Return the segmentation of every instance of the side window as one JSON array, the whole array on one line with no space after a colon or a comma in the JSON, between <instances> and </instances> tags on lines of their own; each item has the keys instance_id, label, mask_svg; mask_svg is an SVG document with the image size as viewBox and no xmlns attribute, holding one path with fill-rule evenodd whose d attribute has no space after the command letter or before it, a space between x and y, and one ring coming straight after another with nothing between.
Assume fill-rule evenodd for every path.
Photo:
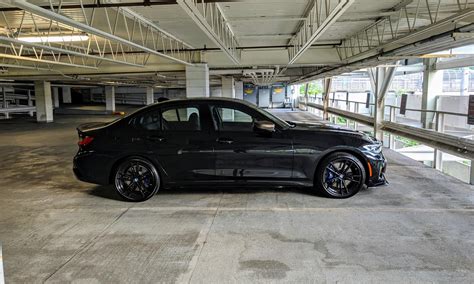
<instances>
[{"instance_id":1,"label":"side window","mask_svg":"<svg viewBox=\"0 0 474 284\"><path fill-rule=\"evenodd\" d=\"M201 130L200 119L200 113L198 107L183 107L181 108L172 108L163 110L162 115L162 129L172 131L197 131Z\"/></svg>"},{"instance_id":2,"label":"side window","mask_svg":"<svg viewBox=\"0 0 474 284\"><path fill-rule=\"evenodd\" d=\"M144 129L147 130L160 130L161 126L161 123L159 110L154 110L156 111L151 111L141 114L134 118L134 120L133 124L138 128Z\"/></svg>"},{"instance_id":3,"label":"side window","mask_svg":"<svg viewBox=\"0 0 474 284\"><path fill-rule=\"evenodd\" d=\"M216 121L215 125L217 126L218 130L223 131L253 131L253 123L258 119L247 113L237 109L222 107L214 107L213 111L214 113L214 118Z\"/></svg>"}]
</instances>

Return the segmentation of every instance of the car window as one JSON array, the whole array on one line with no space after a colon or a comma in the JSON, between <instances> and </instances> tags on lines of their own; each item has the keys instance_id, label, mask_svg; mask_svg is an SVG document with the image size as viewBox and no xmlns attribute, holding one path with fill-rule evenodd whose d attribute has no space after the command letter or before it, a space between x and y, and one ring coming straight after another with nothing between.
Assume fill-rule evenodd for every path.
<instances>
[{"instance_id":1,"label":"car window","mask_svg":"<svg viewBox=\"0 0 474 284\"><path fill-rule=\"evenodd\" d=\"M156 111L150 111L139 115L134 118L134 122L133 122L136 127L141 128L147 130L159 130L161 126L160 114L159 110L154 110Z\"/></svg>"},{"instance_id":2,"label":"car window","mask_svg":"<svg viewBox=\"0 0 474 284\"><path fill-rule=\"evenodd\" d=\"M215 122L214 124L219 131L253 131L253 127L254 121L257 121L258 119L250 114L241 110L225 107L221 107L217 106L213 108L213 115Z\"/></svg>"},{"instance_id":3,"label":"car window","mask_svg":"<svg viewBox=\"0 0 474 284\"><path fill-rule=\"evenodd\" d=\"M179 107L177 108L171 108L163 110L162 115L162 129L172 131L197 131L201 130L200 115L199 109L196 107Z\"/></svg>"}]
</instances>

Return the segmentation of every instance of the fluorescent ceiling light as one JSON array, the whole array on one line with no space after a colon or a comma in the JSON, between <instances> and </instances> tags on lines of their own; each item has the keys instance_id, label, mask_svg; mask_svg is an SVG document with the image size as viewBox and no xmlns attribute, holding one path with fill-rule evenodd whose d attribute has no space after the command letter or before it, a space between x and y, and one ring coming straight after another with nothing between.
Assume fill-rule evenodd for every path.
<instances>
[{"instance_id":1,"label":"fluorescent ceiling light","mask_svg":"<svg viewBox=\"0 0 474 284\"><path fill-rule=\"evenodd\" d=\"M70 42L85 41L89 39L89 36L85 34L80 34L82 35L59 35L41 36L23 37L19 37L17 38L18 40L32 43L43 43L60 42L58 43L66 42Z\"/></svg>"}]
</instances>

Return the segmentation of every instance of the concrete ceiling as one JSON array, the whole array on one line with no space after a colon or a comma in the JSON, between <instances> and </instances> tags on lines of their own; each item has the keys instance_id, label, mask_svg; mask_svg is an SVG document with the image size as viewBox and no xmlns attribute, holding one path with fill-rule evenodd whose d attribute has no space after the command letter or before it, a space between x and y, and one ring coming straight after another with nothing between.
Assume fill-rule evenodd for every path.
<instances>
[{"instance_id":1,"label":"concrete ceiling","mask_svg":"<svg viewBox=\"0 0 474 284\"><path fill-rule=\"evenodd\" d=\"M426 28L438 24L431 16L424 3L428 3L434 7L438 5L438 0L423 1L411 0L354 0L347 10L321 34L311 47L302 54L294 64L289 65L288 46L292 37L298 32L314 3L314 0L253 0L215 1L221 10L241 49L241 61L236 65L231 61L181 7L171 0L151 1L154 5L146 6L138 3L143 0L102 0L100 5L109 5L108 8L78 8L79 1L62 1L63 8L59 13L78 22L83 23L95 13L94 26L109 33L113 27L108 26L107 19L113 24L114 18L105 10L112 11L110 6L127 4L127 8L158 28L182 41L183 46L187 44L186 49L200 55L192 60L207 62L211 70L219 70L222 75L224 69L235 75L235 70L250 68L280 67L282 77L286 77L285 72L292 75L288 82L293 82L320 77L329 74L334 75L384 61L378 59L386 53L417 42L418 38L405 41L392 49L380 48L374 53L366 51L357 60L345 59L340 55L344 41L389 16L405 13L413 29L409 32L429 30L419 36L419 41L431 39L450 30L454 31L471 23L473 19L471 14L465 15L462 19L453 21L452 25L430 30ZM157 74L183 72L185 65L168 58L130 49L128 53L124 52L123 58L142 53L144 66L137 67L105 61L91 69L38 63L23 68L14 68L15 64L20 65L23 61L1 58L4 67L0 77L13 79L48 78L60 81L88 80L99 81L100 74L107 74L108 83L115 74L116 81L139 83L141 75L133 76L133 74L151 73L141 84L150 84ZM23 33L37 29L47 30L51 24L58 26L62 33L81 31L77 28L73 28L50 21L45 16L32 16L20 9L16 9L16 2L8 0L0 2L0 36L11 37L11 31L21 27ZM437 12L437 21L463 13L472 12L474 1L440 0ZM104 46L104 50L110 47L110 56L122 47L118 44L97 36L97 45ZM409 26L403 17L397 23L393 22L393 27L397 26L404 36L408 35ZM27 2L40 6L58 5L59 1L31 0ZM151 37L142 36L142 42L138 39L132 39L140 44L154 46ZM11 54L13 49L3 41L0 53ZM121 38L128 38L125 29L119 29L113 33ZM82 0L84 6L97 4L97 0ZM155 82L161 85L166 85L165 76ZM338 0L330 0L332 7L337 6ZM473 43L466 40L453 45ZM389 30L380 30L385 35L389 34ZM396 53L401 59L405 53ZM157 2L170 2L163 4L157 5ZM67 46L67 48L78 48L78 46ZM305 75L306 70L312 71Z\"/></svg>"}]
</instances>

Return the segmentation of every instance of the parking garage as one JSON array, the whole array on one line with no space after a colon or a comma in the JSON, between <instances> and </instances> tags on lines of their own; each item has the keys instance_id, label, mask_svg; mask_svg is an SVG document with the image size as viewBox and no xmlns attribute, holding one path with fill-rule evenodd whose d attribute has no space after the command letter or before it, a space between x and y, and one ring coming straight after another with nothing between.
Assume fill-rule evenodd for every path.
<instances>
[{"instance_id":1,"label":"parking garage","mask_svg":"<svg viewBox=\"0 0 474 284\"><path fill-rule=\"evenodd\" d=\"M430 282L470 283L474 277L474 142L474 2L467 0L301 0L289 1L259 0L126 0L108 1L6 0L0 4L0 283L54 282L117 283L215 283ZM388 165L385 174L388 184L378 187L366 187L348 199L326 198L311 187L279 186L266 182L257 187L233 186L207 186L163 187L148 201L137 203L124 201L111 185L97 185L79 181L73 173L73 159L78 150L78 125L119 120L147 106L204 97L245 102L290 123L324 125L366 133L381 142Z\"/></svg>"}]
</instances>

